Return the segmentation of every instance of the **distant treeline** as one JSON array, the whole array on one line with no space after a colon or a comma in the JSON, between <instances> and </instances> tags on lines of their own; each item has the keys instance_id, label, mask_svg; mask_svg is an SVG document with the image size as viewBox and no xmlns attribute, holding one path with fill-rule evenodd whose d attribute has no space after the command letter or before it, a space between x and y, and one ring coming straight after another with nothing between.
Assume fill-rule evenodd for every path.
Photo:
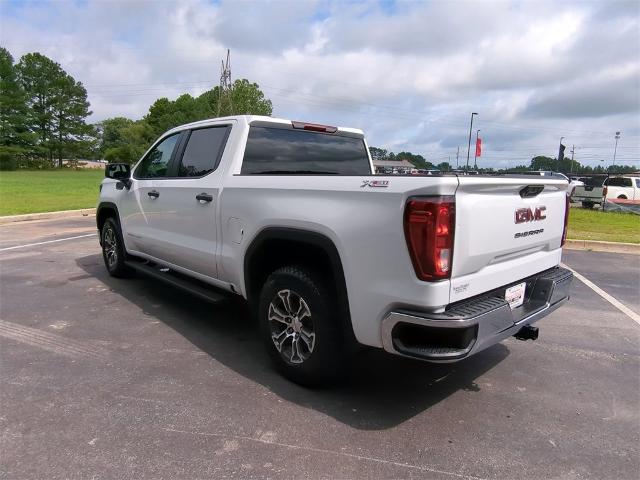
<instances>
[{"instance_id":1,"label":"distant treeline","mask_svg":"<svg viewBox=\"0 0 640 480\"><path fill-rule=\"evenodd\" d=\"M521 165L504 169L482 168L477 169L480 173L507 172L553 171L557 171L569 174L594 174L611 172L620 173L631 173L639 169L637 167L626 165L619 165L604 167L599 165L595 167L583 165L578 161L565 158L559 162L554 158L543 156L536 156L531 159L530 165ZM395 153L376 147L369 148L373 160L377 160L400 161L405 160L411 163L418 169L437 169L443 171L450 171L454 168L447 162L436 164L430 162L421 155L417 155L410 152L405 152Z\"/></svg>"}]
</instances>

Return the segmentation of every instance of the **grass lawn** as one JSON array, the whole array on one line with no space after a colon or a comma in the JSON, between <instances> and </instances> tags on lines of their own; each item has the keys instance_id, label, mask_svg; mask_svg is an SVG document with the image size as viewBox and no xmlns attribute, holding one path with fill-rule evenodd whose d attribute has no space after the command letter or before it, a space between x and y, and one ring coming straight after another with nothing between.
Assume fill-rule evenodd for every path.
<instances>
[{"instance_id":1,"label":"grass lawn","mask_svg":"<svg viewBox=\"0 0 640 480\"><path fill-rule=\"evenodd\" d=\"M0 216L30 213L91 208L96 206L99 193L99 185L104 175L104 170L65 170L0 171Z\"/></svg>"},{"instance_id":2,"label":"grass lawn","mask_svg":"<svg viewBox=\"0 0 640 480\"><path fill-rule=\"evenodd\" d=\"M95 207L99 196L98 187L105 173L101 170L65 170L44 171L0 171L0 216L6 215L90 208ZM640 243L640 215L575 208L570 209L568 239L594 240L634 243Z\"/></svg>"},{"instance_id":3,"label":"grass lawn","mask_svg":"<svg viewBox=\"0 0 640 480\"><path fill-rule=\"evenodd\" d=\"M570 208L568 235L569 239L606 241L632 243L640 244L640 215L629 213L610 212L577 208Z\"/></svg>"}]
</instances>

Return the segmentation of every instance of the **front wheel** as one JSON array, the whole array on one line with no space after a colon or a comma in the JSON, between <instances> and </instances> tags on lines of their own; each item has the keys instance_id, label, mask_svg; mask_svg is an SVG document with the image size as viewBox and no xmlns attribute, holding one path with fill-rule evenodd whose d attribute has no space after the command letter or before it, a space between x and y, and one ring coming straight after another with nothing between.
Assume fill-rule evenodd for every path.
<instances>
[{"instance_id":1,"label":"front wheel","mask_svg":"<svg viewBox=\"0 0 640 480\"><path fill-rule=\"evenodd\" d=\"M342 377L346 370L344 347L344 340L340 326L340 314L335 301L335 296L329 294L321 276L304 267L288 266L277 270L268 277L261 291L258 311L261 333L268 352L279 371L287 378L302 385L313 386L330 384Z\"/></svg>"},{"instance_id":2,"label":"front wheel","mask_svg":"<svg viewBox=\"0 0 640 480\"><path fill-rule=\"evenodd\" d=\"M115 277L122 277L127 276L129 270L125 263L126 257L126 253L119 228L116 222L113 218L107 218L102 227L101 232L101 241L104 264L109 274Z\"/></svg>"}]
</instances>

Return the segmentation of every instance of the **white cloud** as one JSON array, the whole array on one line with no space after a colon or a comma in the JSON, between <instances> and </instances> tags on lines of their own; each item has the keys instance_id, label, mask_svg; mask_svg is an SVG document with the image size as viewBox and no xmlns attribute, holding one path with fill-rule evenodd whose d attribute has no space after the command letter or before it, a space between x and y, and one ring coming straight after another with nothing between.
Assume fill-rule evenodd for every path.
<instances>
[{"instance_id":1,"label":"white cloud","mask_svg":"<svg viewBox=\"0 0 640 480\"><path fill-rule=\"evenodd\" d=\"M233 77L246 77L260 84L273 103L275 115L364 128L372 144L396 150L409 150L439 161L455 155L458 144L466 160L469 113L476 110L486 149L482 161L498 166L526 163L535 154L555 155L560 135L566 137L569 144L583 145L576 159L593 164L610 155L613 132L623 130L622 159L640 159L640 107L639 102L640 42L638 5L634 2L566 3L535 1L395 3L391 2L264 2L191 0L183 1L0 3L0 43L17 56L37 50L59 62L67 71L87 86L95 120L118 115L140 118L152 101L161 96L175 97L184 92L196 94L218 83L220 61L231 48Z\"/></svg>"}]
</instances>

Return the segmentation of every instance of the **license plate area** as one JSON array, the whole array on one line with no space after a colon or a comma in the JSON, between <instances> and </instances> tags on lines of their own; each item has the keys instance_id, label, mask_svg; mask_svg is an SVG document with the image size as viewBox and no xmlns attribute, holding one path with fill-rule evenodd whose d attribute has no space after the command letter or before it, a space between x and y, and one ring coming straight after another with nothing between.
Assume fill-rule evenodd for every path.
<instances>
[{"instance_id":1,"label":"license plate area","mask_svg":"<svg viewBox=\"0 0 640 480\"><path fill-rule=\"evenodd\" d=\"M515 309L523 304L525 299L526 286L526 282L523 282L516 285L506 288L504 296L505 300L509 305L511 309Z\"/></svg>"}]
</instances>

